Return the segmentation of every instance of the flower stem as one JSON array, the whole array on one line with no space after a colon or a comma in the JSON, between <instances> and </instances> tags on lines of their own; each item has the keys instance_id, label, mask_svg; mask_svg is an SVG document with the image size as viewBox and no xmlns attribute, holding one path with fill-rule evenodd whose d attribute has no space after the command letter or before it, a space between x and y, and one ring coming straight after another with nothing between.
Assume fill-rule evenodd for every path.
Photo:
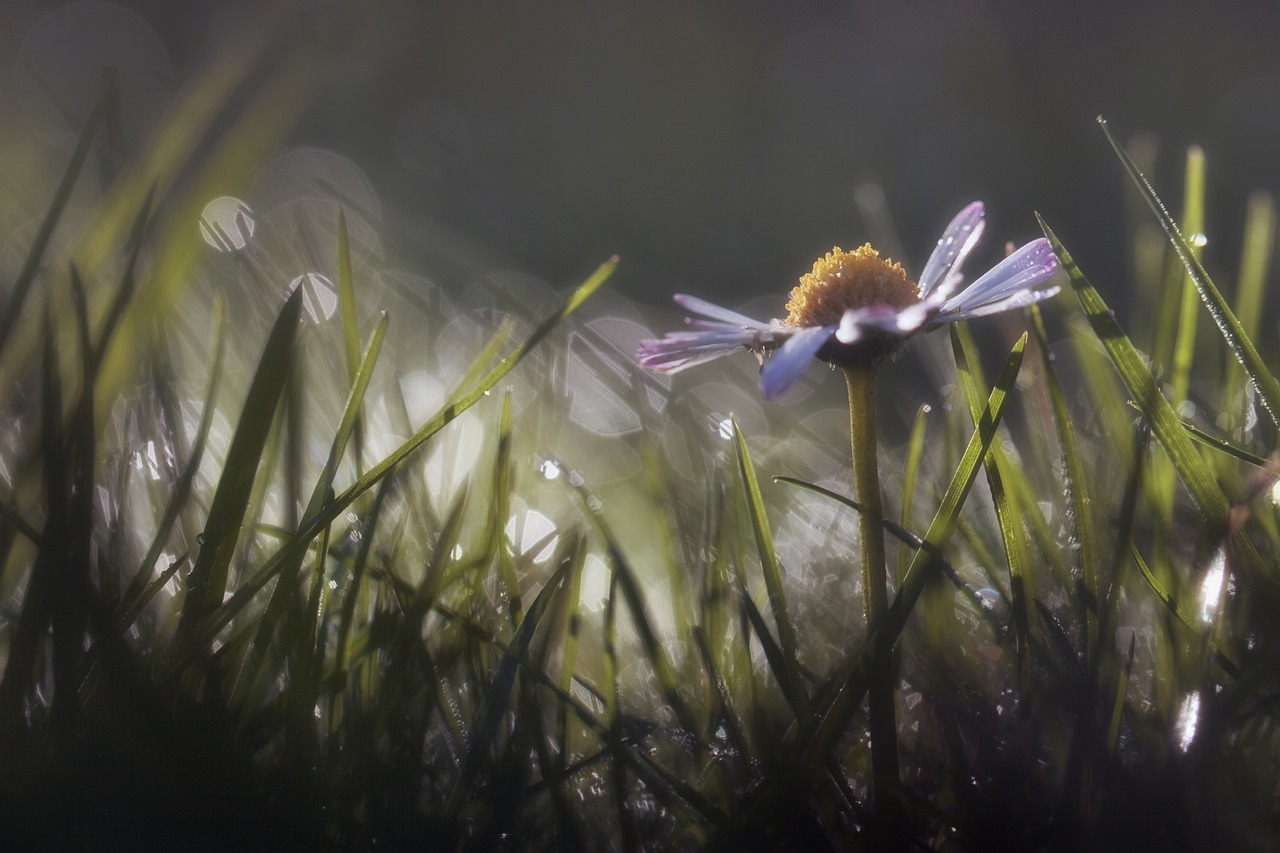
<instances>
[{"instance_id":1,"label":"flower stem","mask_svg":"<svg viewBox=\"0 0 1280 853\"><path fill-rule=\"evenodd\" d=\"M859 518L865 620L869 637L882 624L888 605L883 516L877 458L876 364L845 366L850 410L852 457L856 496L862 508ZM871 668L868 695L872 767L876 807L887 834L893 834L897 809L897 790L900 784L896 734L895 680L891 645L877 644Z\"/></svg>"}]
</instances>

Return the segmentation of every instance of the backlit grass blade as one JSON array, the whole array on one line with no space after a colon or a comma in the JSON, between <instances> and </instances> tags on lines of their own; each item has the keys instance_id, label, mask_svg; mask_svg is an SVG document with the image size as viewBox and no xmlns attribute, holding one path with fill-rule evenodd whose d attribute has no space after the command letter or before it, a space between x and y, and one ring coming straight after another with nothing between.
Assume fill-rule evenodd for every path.
<instances>
[{"instance_id":1,"label":"backlit grass blade","mask_svg":"<svg viewBox=\"0 0 1280 853\"><path fill-rule=\"evenodd\" d=\"M902 504L899 522L905 528L912 524L912 512L916 487L923 450L926 431L926 424L929 407L922 405L917 412L908 441L907 454L904 470L902 488ZM910 553L909 549L901 549L897 569L895 576L900 577L906 570L909 563Z\"/></svg>"},{"instance_id":2,"label":"backlit grass blade","mask_svg":"<svg viewBox=\"0 0 1280 853\"><path fill-rule=\"evenodd\" d=\"M1186 267L1189 275L1219 330L1257 391L1260 402L1275 426L1280 429L1280 385L1262 360L1251 340L1245 333L1239 321L1205 271L1198 258L1150 184L1112 134L1105 121L1099 117L1099 123L1120 160L1161 224L1175 252Z\"/></svg>"},{"instance_id":3,"label":"backlit grass blade","mask_svg":"<svg viewBox=\"0 0 1280 853\"><path fill-rule=\"evenodd\" d=\"M1084 611L1081 620L1082 646L1086 659L1091 659L1095 643L1102 640L1096 636L1096 603L1099 593L1097 543L1094 529L1093 502L1082 458L1075 435L1068 406L1061 389L1050 351L1048 338L1038 306L1033 305L1028 310L1033 332L1036 336L1041 374L1050 403L1065 476L1063 487L1067 501L1069 549L1073 556L1073 573L1083 585L1083 595L1079 597L1080 609Z\"/></svg>"},{"instance_id":4,"label":"backlit grass blade","mask_svg":"<svg viewBox=\"0 0 1280 853\"><path fill-rule=\"evenodd\" d=\"M354 385L360 368L359 328L355 297L354 279L350 254L349 237L344 208L339 207L337 225L338 275L338 296L349 381ZM363 441L362 422L358 417L353 432L356 467L357 473L363 473Z\"/></svg>"},{"instance_id":5,"label":"backlit grass blade","mask_svg":"<svg viewBox=\"0 0 1280 853\"><path fill-rule=\"evenodd\" d=\"M928 547L918 550L881 626L869 626L872 633L848 666L841 672L830 702L821 710L815 734L803 746L805 764L812 767L824 761L844 733L865 696L876 644L892 646L896 641L922 592L937 570L940 560L934 556L945 544L954 528L964 502L995 436L1011 389L1017 377L1027 339L1025 333L1015 345L992 391L984 414L973 433L925 537Z\"/></svg>"},{"instance_id":6,"label":"backlit grass blade","mask_svg":"<svg viewBox=\"0 0 1280 853\"><path fill-rule=\"evenodd\" d=\"M1005 490L1002 470L1013 470L998 444L993 444L983 463L1004 546L1009 573L1009 589L1019 667L1020 683L1026 674L1023 669L1029 633L1024 577L1024 537L1017 507L1010 492ZM979 425L986 391L979 358L966 323L951 324L952 343L960 380L975 428ZM1046 344L1041 327L1038 342L1040 351L1047 362Z\"/></svg>"},{"instance_id":7,"label":"backlit grass blade","mask_svg":"<svg viewBox=\"0 0 1280 853\"><path fill-rule=\"evenodd\" d=\"M1187 398L1195 349L1198 323L1198 295L1190 275L1183 276L1170 381L1170 401L1176 410ZM1202 236L1204 228L1205 160L1203 150L1196 146L1188 148L1185 172L1182 233ZM1201 246L1188 246L1197 262L1201 253Z\"/></svg>"},{"instance_id":8,"label":"backlit grass blade","mask_svg":"<svg viewBox=\"0 0 1280 853\"><path fill-rule=\"evenodd\" d=\"M1090 323L1124 382L1174 465L1196 504L1209 523L1210 535L1218 539L1226 535L1229 508L1225 497L1169 404L1152 378L1150 371L1102 298L1088 281L1045 221L1039 218L1042 229L1050 241Z\"/></svg>"},{"instance_id":9,"label":"backlit grass blade","mask_svg":"<svg viewBox=\"0 0 1280 853\"><path fill-rule=\"evenodd\" d=\"M226 456L223 471L214 495L201 539L199 553L188 579L188 589L179 626L180 637L191 638L198 624L219 607L226 589L227 575L262 453L292 362L291 354L302 304L302 290L299 286L289 297L276 321L247 395L244 407Z\"/></svg>"},{"instance_id":10,"label":"backlit grass blade","mask_svg":"<svg viewBox=\"0 0 1280 853\"><path fill-rule=\"evenodd\" d=\"M520 585L507 541L505 526L508 519L512 484L512 399L509 391L504 394L499 422L497 455L494 463L493 480L490 496L487 549L492 555L497 564L499 577L506 592L508 614L513 627L520 624L523 612Z\"/></svg>"},{"instance_id":11,"label":"backlit grass blade","mask_svg":"<svg viewBox=\"0 0 1280 853\"><path fill-rule=\"evenodd\" d=\"M808 708L808 695L804 688L799 666L796 634L788 611L781 571L751 458L735 415L732 421L738 464L769 601L778 636L784 670L776 674L794 700L798 702L803 724L807 726Z\"/></svg>"},{"instance_id":12,"label":"backlit grass blade","mask_svg":"<svg viewBox=\"0 0 1280 853\"><path fill-rule=\"evenodd\" d=\"M1231 457L1258 468L1265 468L1268 464L1266 459L1237 446L1228 441L1212 435L1194 424L1184 421L1183 425L1191 437L1203 445Z\"/></svg>"},{"instance_id":13,"label":"backlit grass blade","mask_svg":"<svg viewBox=\"0 0 1280 853\"><path fill-rule=\"evenodd\" d=\"M109 92L105 89L79 137L66 169L29 248L23 264L9 290L9 298L0 315L0 354L4 350L41 265L44 254L55 231L90 151L95 136L105 112Z\"/></svg>"},{"instance_id":14,"label":"backlit grass blade","mask_svg":"<svg viewBox=\"0 0 1280 853\"><path fill-rule=\"evenodd\" d=\"M615 257L604 264L574 292L559 310L543 321L525 341L486 374L480 375L484 367L500 347L509 332L509 324L502 326L468 372L468 380L473 374L482 376L469 391L459 392L445 408L425 424L405 442L326 505L320 513L293 535L298 542L308 542L362 494L379 482L400 463L446 426L480 400L540 342L604 283L618 264ZM278 572L295 545L286 544L240 585L232 596L206 623L202 632L204 638L211 639L240 612Z\"/></svg>"}]
</instances>

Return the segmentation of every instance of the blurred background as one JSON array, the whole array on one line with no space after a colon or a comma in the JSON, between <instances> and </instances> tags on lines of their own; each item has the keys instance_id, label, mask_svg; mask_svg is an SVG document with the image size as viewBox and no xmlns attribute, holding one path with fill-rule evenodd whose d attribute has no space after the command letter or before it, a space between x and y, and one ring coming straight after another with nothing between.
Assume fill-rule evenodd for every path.
<instances>
[{"instance_id":1,"label":"blurred background","mask_svg":"<svg viewBox=\"0 0 1280 853\"><path fill-rule=\"evenodd\" d=\"M794 279L828 248L872 241L916 272L951 214L975 198L988 202L989 236L970 270L997 257L1005 240L1025 241L1038 234L1032 211L1042 212L1104 292L1125 274L1126 178L1093 119L1104 114L1122 140L1143 132L1159 152L1153 179L1176 208L1186 145L1203 145L1209 161L1208 269L1229 280L1234 273L1247 194L1280 185L1280 14L1272 3L1153 2L1041 4L994 0L782 3L672 0L268 5L264 8L291 19L282 38L318 48L324 59L307 86L305 107L285 142L305 155L293 172L324 171L378 223L379 253L395 267L429 270L447 292L495 270L519 270L560 290L615 252L624 262L610 287L641 304L666 306L672 292L693 291L736 304L767 295L777 314ZM264 4L244 2L6 2L0 8L0 130L10 155L17 140L74 133L96 97L104 63L121 67L125 139L139 145L184 83L262 26Z\"/></svg>"}]
</instances>

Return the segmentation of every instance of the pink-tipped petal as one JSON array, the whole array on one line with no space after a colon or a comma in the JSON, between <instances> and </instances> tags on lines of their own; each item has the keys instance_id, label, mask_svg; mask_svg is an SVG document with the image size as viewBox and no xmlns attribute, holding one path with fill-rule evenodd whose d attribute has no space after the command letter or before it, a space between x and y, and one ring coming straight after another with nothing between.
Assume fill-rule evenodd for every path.
<instances>
[{"instance_id":1,"label":"pink-tipped petal","mask_svg":"<svg viewBox=\"0 0 1280 853\"><path fill-rule=\"evenodd\" d=\"M834 326L807 327L793 334L768 360L761 372L760 389L763 397L768 400L775 399L788 389L804 371L815 355L830 338L835 330Z\"/></svg>"}]
</instances>

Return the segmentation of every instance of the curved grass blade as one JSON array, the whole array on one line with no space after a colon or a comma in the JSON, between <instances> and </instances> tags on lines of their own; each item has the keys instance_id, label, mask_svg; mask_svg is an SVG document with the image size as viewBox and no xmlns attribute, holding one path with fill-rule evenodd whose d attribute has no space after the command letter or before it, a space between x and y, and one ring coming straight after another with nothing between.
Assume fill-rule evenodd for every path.
<instances>
[{"instance_id":1,"label":"curved grass blade","mask_svg":"<svg viewBox=\"0 0 1280 853\"><path fill-rule=\"evenodd\" d=\"M770 606L778 635L783 671L774 673L796 706L799 717L807 727L810 712L809 697L803 685L798 659L796 634L788 612L781 572L753 465L737 419L735 415L731 419L738 461L750 518L760 560Z\"/></svg>"},{"instance_id":2,"label":"curved grass blade","mask_svg":"<svg viewBox=\"0 0 1280 853\"><path fill-rule=\"evenodd\" d=\"M1259 399L1273 424L1280 430L1280 384L1266 366L1232 310L1205 271L1198 258L1148 181L1112 134L1105 120L1099 117L1098 121L1109 142L1163 228L1175 252L1182 262L1220 332L1258 393ZM1064 253L1059 251L1060 261Z\"/></svg>"},{"instance_id":3,"label":"curved grass blade","mask_svg":"<svg viewBox=\"0 0 1280 853\"><path fill-rule=\"evenodd\" d=\"M1266 459L1237 446L1226 440L1214 436L1197 426L1184 420L1183 425L1192 438L1209 448L1258 468L1266 468L1268 464Z\"/></svg>"},{"instance_id":4,"label":"curved grass blade","mask_svg":"<svg viewBox=\"0 0 1280 853\"><path fill-rule=\"evenodd\" d=\"M895 643L922 592L942 562L936 555L945 544L954 528L964 502L995 436L1011 389L1018 375L1027 339L1025 332L1014 347L992 391L985 411L973 433L924 539L928 546L917 551L882 624L870 627L872 632L851 663L838 674L830 700L820 712L818 725L812 737L802 747L806 766L815 767L825 761L857 712L867 688L871 665L878 645L890 647Z\"/></svg>"},{"instance_id":5,"label":"curved grass blade","mask_svg":"<svg viewBox=\"0 0 1280 853\"><path fill-rule=\"evenodd\" d=\"M1170 612L1187 628L1205 643L1221 668L1234 678L1241 678L1241 671L1238 665L1212 640L1183 608L1174 595L1157 579L1148 566L1135 545L1131 545L1131 556L1147 583Z\"/></svg>"},{"instance_id":6,"label":"curved grass blade","mask_svg":"<svg viewBox=\"0 0 1280 853\"><path fill-rule=\"evenodd\" d=\"M926 418L929 408L923 404L918 410L914 420L908 443L907 455L904 469L902 489L902 506L900 516L900 523L904 528L911 524L911 516L926 430ZM901 549L895 576L900 577L905 573L910 557L910 550Z\"/></svg>"},{"instance_id":7,"label":"curved grass blade","mask_svg":"<svg viewBox=\"0 0 1280 853\"><path fill-rule=\"evenodd\" d=\"M209 510L199 554L189 576L187 596L179 623L179 638L192 639L198 624L218 609L226 589L227 573L252 489L261 455L292 364L292 349L302 303L302 288L297 288L290 296L276 321L251 384L242 414L228 450L224 467ZM180 640L179 648L186 644Z\"/></svg>"}]
</instances>

